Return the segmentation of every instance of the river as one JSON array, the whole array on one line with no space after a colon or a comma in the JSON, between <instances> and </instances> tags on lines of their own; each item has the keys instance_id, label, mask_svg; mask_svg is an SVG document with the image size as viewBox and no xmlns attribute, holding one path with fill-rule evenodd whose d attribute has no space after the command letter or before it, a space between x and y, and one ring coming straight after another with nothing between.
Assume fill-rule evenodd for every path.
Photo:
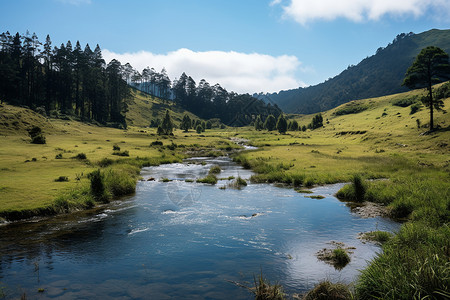
<instances>
[{"instance_id":1,"label":"river","mask_svg":"<svg viewBox=\"0 0 450 300\"><path fill-rule=\"evenodd\" d=\"M342 184L314 188L311 195L300 194L291 189L265 184L250 184L240 190L227 187L229 180L220 180L216 186L185 181L205 176L212 165L221 165L222 171L217 177L224 178L239 176L248 179L252 173L231 162L228 157L191 159L183 163L144 168L141 173L144 180L138 182L136 194L98 209L41 220L21 222L0 226L0 299L17 299L24 293L31 299L252 299L251 292L230 282L253 286L253 278L261 273L272 282L279 281L289 294L304 292L323 279L335 281L351 282L380 249L377 245L360 241L357 237L360 232L376 230L397 231L399 223L381 217L363 218L333 196ZM321 249L329 247L331 241L342 242L353 248L350 263L340 271L318 259L314 255ZM304 196L322 195L324 199L312 199ZM162 182L162 177L173 181Z\"/></svg>"}]
</instances>

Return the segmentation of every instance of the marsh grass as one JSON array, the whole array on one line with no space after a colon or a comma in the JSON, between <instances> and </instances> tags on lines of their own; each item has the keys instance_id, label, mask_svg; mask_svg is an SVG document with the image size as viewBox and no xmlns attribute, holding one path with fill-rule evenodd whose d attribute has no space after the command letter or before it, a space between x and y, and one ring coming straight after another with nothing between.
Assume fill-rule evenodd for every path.
<instances>
[{"instance_id":1,"label":"marsh grass","mask_svg":"<svg viewBox=\"0 0 450 300\"><path fill-rule=\"evenodd\" d=\"M302 298L304 300L348 300L355 299L348 285L341 283L333 283L329 281L323 281L319 283Z\"/></svg>"},{"instance_id":2,"label":"marsh grass","mask_svg":"<svg viewBox=\"0 0 450 300\"><path fill-rule=\"evenodd\" d=\"M255 296L255 300L283 300L285 299L285 295L282 286L278 283L272 284L265 278L264 278L262 273L257 277L259 278L254 277L254 282L255 286L253 290L251 291L253 292Z\"/></svg>"},{"instance_id":3,"label":"marsh grass","mask_svg":"<svg viewBox=\"0 0 450 300\"><path fill-rule=\"evenodd\" d=\"M221 166L215 165L214 165L210 168L209 173L210 174L221 174L219 173L223 170L219 167Z\"/></svg>"},{"instance_id":4,"label":"marsh grass","mask_svg":"<svg viewBox=\"0 0 450 300\"><path fill-rule=\"evenodd\" d=\"M231 188L240 190L243 187L247 186L247 183L245 179L242 179L239 175L237 178L228 184L228 187Z\"/></svg>"},{"instance_id":5,"label":"marsh grass","mask_svg":"<svg viewBox=\"0 0 450 300\"><path fill-rule=\"evenodd\" d=\"M210 174L203 178L202 178L195 180L199 183L204 183L214 185L218 182L218 178L213 174Z\"/></svg>"},{"instance_id":6,"label":"marsh grass","mask_svg":"<svg viewBox=\"0 0 450 300\"><path fill-rule=\"evenodd\" d=\"M384 231L370 231L372 232L367 232L362 235L362 237L364 240L373 241L378 243L383 244L389 241L392 237L393 236L392 233Z\"/></svg>"},{"instance_id":7,"label":"marsh grass","mask_svg":"<svg viewBox=\"0 0 450 300\"><path fill-rule=\"evenodd\" d=\"M362 272L356 286L357 299L448 299L450 292L448 277L450 273L449 250L448 238L450 234L449 226L444 226L434 229L420 222L414 222L403 225L399 233L384 245L383 250Z\"/></svg>"}]
</instances>

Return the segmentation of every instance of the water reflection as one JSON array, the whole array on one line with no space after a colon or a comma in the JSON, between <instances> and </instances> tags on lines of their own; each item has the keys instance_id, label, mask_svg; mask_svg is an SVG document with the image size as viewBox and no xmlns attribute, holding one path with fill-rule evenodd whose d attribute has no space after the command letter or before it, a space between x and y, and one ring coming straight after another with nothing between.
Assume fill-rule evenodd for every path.
<instances>
[{"instance_id":1,"label":"water reflection","mask_svg":"<svg viewBox=\"0 0 450 300\"><path fill-rule=\"evenodd\" d=\"M316 188L312 192L326 197L320 200L307 198L293 190L266 185L250 184L242 190L217 188L227 184L228 180L222 180L215 186L184 181L205 176L212 164L219 164L223 170L219 177L240 176L248 179L252 173L233 164L228 158L211 159L197 158L186 163L144 168L141 173L145 180L152 177L157 180L139 182L135 196L92 211L54 218L44 221L9 224L0 228L0 286L6 286L6 298L17 298L23 291L31 298L36 297L38 288L44 288L45 292L39 295L39 299L95 299L106 298L149 299L184 298L247 299L251 296L247 291L230 284L228 280L251 284L254 274L258 274L261 268L267 277L274 281L279 280L289 292L302 292L324 278L351 281L380 248L371 244L363 244L356 238L359 232L374 230L396 230L399 224L382 218L362 219L332 196L340 185ZM316 259L315 253L333 239L356 248L349 265L340 271ZM170 178L171 182L160 182L158 178Z\"/></svg>"}]
</instances>

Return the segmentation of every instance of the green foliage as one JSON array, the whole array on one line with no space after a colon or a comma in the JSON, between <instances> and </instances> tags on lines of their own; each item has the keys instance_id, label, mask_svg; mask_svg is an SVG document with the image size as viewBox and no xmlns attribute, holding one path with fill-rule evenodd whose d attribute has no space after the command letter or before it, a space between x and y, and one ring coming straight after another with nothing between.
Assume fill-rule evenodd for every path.
<instances>
[{"instance_id":1,"label":"green foliage","mask_svg":"<svg viewBox=\"0 0 450 300\"><path fill-rule=\"evenodd\" d=\"M31 139L31 143L36 144L46 144L46 139L42 132L42 130L41 128L37 126L33 126L28 132Z\"/></svg>"},{"instance_id":2,"label":"green foliage","mask_svg":"<svg viewBox=\"0 0 450 300\"><path fill-rule=\"evenodd\" d=\"M421 50L421 51L411 66L407 70L403 84L409 88L413 89L422 88L427 88L429 94L425 97L422 97L422 101L430 110L430 129L434 130L433 109L439 109L444 105L441 99L437 97L433 97L432 85L450 79L450 69L449 56L445 51L438 47L433 46L429 46Z\"/></svg>"},{"instance_id":3,"label":"green foliage","mask_svg":"<svg viewBox=\"0 0 450 300\"><path fill-rule=\"evenodd\" d=\"M264 129L264 125L261 119L261 117L259 114L256 118L254 125L255 129L255 130L259 131L263 129Z\"/></svg>"},{"instance_id":4,"label":"green foliage","mask_svg":"<svg viewBox=\"0 0 450 300\"><path fill-rule=\"evenodd\" d=\"M199 124L198 126L197 124L196 131L199 135L200 134L203 132L203 127Z\"/></svg>"},{"instance_id":5,"label":"green foliage","mask_svg":"<svg viewBox=\"0 0 450 300\"><path fill-rule=\"evenodd\" d=\"M218 182L218 178L213 174L210 174L205 177L200 179L197 179L197 182L201 183L205 183L214 185Z\"/></svg>"},{"instance_id":6,"label":"green foliage","mask_svg":"<svg viewBox=\"0 0 450 300\"><path fill-rule=\"evenodd\" d=\"M339 283L333 283L329 281L322 281L316 285L313 289L306 294L303 300L350 300L354 298L347 284Z\"/></svg>"},{"instance_id":7,"label":"green foliage","mask_svg":"<svg viewBox=\"0 0 450 300\"><path fill-rule=\"evenodd\" d=\"M405 71L423 47L434 45L440 47L450 54L450 30L438 30L434 29L418 34L401 34L391 43L385 47L380 48L375 55L365 58L355 66L351 66L333 78L314 86L294 89L268 95L285 113L294 113L311 114L331 109L351 100L363 99L404 92L405 88L401 86Z\"/></svg>"},{"instance_id":8,"label":"green foliage","mask_svg":"<svg viewBox=\"0 0 450 300\"><path fill-rule=\"evenodd\" d=\"M411 97L399 99L393 102L392 105L402 107L407 107L413 104L417 103L417 97L415 96L413 96Z\"/></svg>"},{"instance_id":9,"label":"green foliage","mask_svg":"<svg viewBox=\"0 0 450 300\"><path fill-rule=\"evenodd\" d=\"M183 131L188 132L189 128L190 130L192 126L192 122L190 118L186 113L183 117L182 121L180 125L180 129L185 130Z\"/></svg>"},{"instance_id":10,"label":"green foliage","mask_svg":"<svg viewBox=\"0 0 450 300\"><path fill-rule=\"evenodd\" d=\"M101 173L100 169L97 169L89 174L88 177L90 180L90 190L93 197L95 201L105 203L109 201L109 196L105 187L104 179L104 175Z\"/></svg>"},{"instance_id":11,"label":"green foliage","mask_svg":"<svg viewBox=\"0 0 450 300\"><path fill-rule=\"evenodd\" d=\"M55 178L55 182L68 182L69 180L67 176L59 176L56 180Z\"/></svg>"},{"instance_id":12,"label":"green foliage","mask_svg":"<svg viewBox=\"0 0 450 300\"><path fill-rule=\"evenodd\" d=\"M410 113L411 115L414 114L420 110L421 106L421 104L419 103L415 103L411 105L410 109Z\"/></svg>"},{"instance_id":13,"label":"green foliage","mask_svg":"<svg viewBox=\"0 0 450 300\"><path fill-rule=\"evenodd\" d=\"M80 153L76 155L75 158L81 160L86 160L87 158L86 154L84 153Z\"/></svg>"},{"instance_id":14,"label":"green foliage","mask_svg":"<svg viewBox=\"0 0 450 300\"><path fill-rule=\"evenodd\" d=\"M362 270L356 288L357 299L435 299L447 299L450 295L450 289L448 278L450 271L450 263L448 259L448 238L450 234L450 227L444 226L434 229L420 222L404 224L399 233L384 245L383 250L369 265L366 269Z\"/></svg>"},{"instance_id":15,"label":"green foliage","mask_svg":"<svg viewBox=\"0 0 450 300\"><path fill-rule=\"evenodd\" d=\"M273 115L269 115L266 119L264 124L264 128L268 130L268 131L272 131L276 129L276 120L274 116Z\"/></svg>"},{"instance_id":16,"label":"green foliage","mask_svg":"<svg viewBox=\"0 0 450 300\"><path fill-rule=\"evenodd\" d=\"M334 115L338 116L351 114L355 114L359 113L368 109L368 106L359 102L354 101L356 102L351 102L338 109L334 112Z\"/></svg>"},{"instance_id":17,"label":"green foliage","mask_svg":"<svg viewBox=\"0 0 450 300\"><path fill-rule=\"evenodd\" d=\"M293 120L293 121L289 123L289 128L287 129L291 131L295 131L299 130L299 125L297 121L295 120Z\"/></svg>"},{"instance_id":18,"label":"green foliage","mask_svg":"<svg viewBox=\"0 0 450 300\"><path fill-rule=\"evenodd\" d=\"M350 262L350 258L346 250L338 247L332 251L332 259L337 267L343 267L349 263Z\"/></svg>"},{"instance_id":19,"label":"green foliage","mask_svg":"<svg viewBox=\"0 0 450 300\"><path fill-rule=\"evenodd\" d=\"M215 165L211 167L209 171L209 174L218 174L223 170L219 167L221 166Z\"/></svg>"},{"instance_id":20,"label":"green foliage","mask_svg":"<svg viewBox=\"0 0 450 300\"><path fill-rule=\"evenodd\" d=\"M280 114L277 121L276 127L279 133L283 134L286 133L287 129L288 126L287 121L283 114Z\"/></svg>"},{"instance_id":21,"label":"green foliage","mask_svg":"<svg viewBox=\"0 0 450 300\"><path fill-rule=\"evenodd\" d=\"M344 199L349 201L360 202L364 201L365 199L367 187L360 175L355 174L352 178L352 183L348 185L346 185L339 190L336 195L339 199Z\"/></svg>"},{"instance_id":22,"label":"green foliage","mask_svg":"<svg viewBox=\"0 0 450 300\"><path fill-rule=\"evenodd\" d=\"M125 151L115 151L111 154L113 155L122 156L130 156L129 153L129 151L127 150L123 150Z\"/></svg>"},{"instance_id":23,"label":"green foliage","mask_svg":"<svg viewBox=\"0 0 450 300\"><path fill-rule=\"evenodd\" d=\"M311 129L316 129L322 127L323 127L323 118L321 114L320 113L316 115L315 115L312 120L310 124L307 126Z\"/></svg>"},{"instance_id":24,"label":"green foliage","mask_svg":"<svg viewBox=\"0 0 450 300\"><path fill-rule=\"evenodd\" d=\"M115 144L113 146L113 151L120 151L120 149L121 149L119 145Z\"/></svg>"},{"instance_id":25,"label":"green foliage","mask_svg":"<svg viewBox=\"0 0 450 300\"><path fill-rule=\"evenodd\" d=\"M363 239L377 242L381 244L385 243L391 239L393 235L389 232L383 231L370 231L372 232L367 232L362 235Z\"/></svg>"},{"instance_id":26,"label":"green foliage","mask_svg":"<svg viewBox=\"0 0 450 300\"><path fill-rule=\"evenodd\" d=\"M241 189L243 187L247 186L247 181L239 176L237 178L230 183L229 182L228 187L236 189Z\"/></svg>"},{"instance_id":27,"label":"green foliage","mask_svg":"<svg viewBox=\"0 0 450 300\"><path fill-rule=\"evenodd\" d=\"M166 110L166 113L164 118L162 122L160 127L158 127L158 135L172 135L173 127L174 127L171 119L170 114L168 110Z\"/></svg>"},{"instance_id":28,"label":"green foliage","mask_svg":"<svg viewBox=\"0 0 450 300\"><path fill-rule=\"evenodd\" d=\"M257 278L259 279L254 278L255 288L253 289L252 290L255 295L255 300L283 300L285 299L285 295L283 289L281 285L277 283L275 284L271 284L267 279L263 277L262 272L261 275Z\"/></svg>"}]
</instances>

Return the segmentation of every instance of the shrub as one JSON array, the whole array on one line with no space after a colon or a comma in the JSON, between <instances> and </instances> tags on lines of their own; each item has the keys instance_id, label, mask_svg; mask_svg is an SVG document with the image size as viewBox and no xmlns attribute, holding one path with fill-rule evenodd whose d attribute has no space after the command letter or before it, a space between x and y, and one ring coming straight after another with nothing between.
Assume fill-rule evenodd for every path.
<instances>
[{"instance_id":1,"label":"shrub","mask_svg":"<svg viewBox=\"0 0 450 300\"><path fill-rule=\"evenodd\" d=\"M114 162L115 161L109 158L104 158L97 163L100 167L106 167L112 165Z\"/></svg>"},{"instance_id":2,"label":"shrub","mask_svg":"<svg viewBox=\"0 0 450 300\"><path fill-rule=\"evenodd\" d=\"M87 157L85 153L80 153L75 156L76 159L85 160L87 159Z\"/></svg>"},{"instance_id":3,"label":"shrub","mask_svg":"<svg viewBox=\"0 0 450 300\"><path fill-rule=\"evenodd\" d=\"M68 182L69 180L67 176L59 176L56 180L55 178L55 182Z\"/></svg>"},{"instance_id":4,"label":"shrub","mask_svg":"<svg viewBox=\"0 0 450 300\"><path fill-rule=\"evenodd\" d=\"M36 135L38 136L31 137L31 143L36 144L46 144L46 138L42 135Z\"/></svg>"},{"instance_id":5,"label":"shrub","mask_svg":"<svg viewBox=\"0 0 450 300\"><path fill-rule=\"evenodd\" d=\"M163 142L158 140L156 141L154 141L149 145L154 146L163 146Z\"/></svg>"},{"instance_id":6,"label":"shrub","mask_svg":"<svg viewBox=\"0 0 450 300\"><path fill-rule=\"evenodd\" d=\"M417 98L416 96L412 96L414 97L405 98L397 100L392 103L392 105L402 107L407 107L417 102Z\"/></svg>"},{"instance_id":7,"label":"shrub","mask_svg":"<svg viewBox=\"0 0 450 300\"><path fill-rule=\"evenodd\" d=\"M62 153L58 153L55 157L55 159L62 159L63 158Z\"/></svg>"},{"instance_id":8,"label":"shrub","mask_svg":"<svg viewBox=\"0 0 450 300\"><path fill-rule=\"evenodd\" d=\"M411 115L416 113L416 112L420 110L421 106L421 104L420 103L416 103L412 105L411 105L410 109L410 113Z\"/></svg>"},{"instance_id":9,"label":"shrub","mask_svg":"<svg viewBox=\"0 0 450 300\"><path fill-rule=\"evenodd\" d=\"M99 171L101 170L97 169L89 174L88 177L90 180L90 190L93 197L95 201L106 203L108 202L109 198L109 197L106 190L104 180L104 175Z\"/></svg>"},{"instance_id":10,"label":"shrub","mask_svg":"<svg viewBox=\"0 0 450 300\"><path fill-rule=\"evenodd\" d=\"M120 151L116 151L112 153L112 155L123 156L129 156L129 151L127 150L125 150L121 152Z\"/></svg>"},{"instance_id":11,"label":"shrub","mask_svg":"<svg viewBox=\"0 0 450 300\"><path fill-rule=\"evenodd\" d=\"M339 109L334 112L334 115L338 116L342 115L353 114L359 113L369 108L368 107L368 106L361 103L353 102L349 102L351 103L348 103L343 107Z\"/></svg>"},{"instance_id":12,"label":"shrub","mask_svg":"<svg viewBox=\"0 0 450 300\"><path fill-rule=\"evenodd\" d=\"M113 144L113 151L120 151L120 145L119 147L116 143L114 146Z\"/></svg>"}]
</instances>

